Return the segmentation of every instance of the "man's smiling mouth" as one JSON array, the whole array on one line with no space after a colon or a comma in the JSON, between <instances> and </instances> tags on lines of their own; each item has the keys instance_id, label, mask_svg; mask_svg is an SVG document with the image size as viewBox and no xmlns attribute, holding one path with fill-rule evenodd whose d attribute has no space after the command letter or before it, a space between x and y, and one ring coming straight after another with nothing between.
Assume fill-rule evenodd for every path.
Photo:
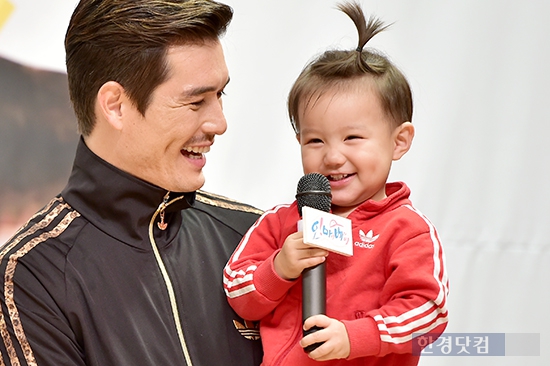
<instances>
[{"instance_id":1,"label":"man's smiling mouth","mask_svg":"<svg viewBox=\"0 0 550 366\"><path fill-rule=\"evenodd\" d=\"M206 153L210 151L210 146L204 146L200 147L186 147L182 148L181 153L186 156L192 159L198 159L202 158L204 153Z\"/></svg>"}]
</instances>

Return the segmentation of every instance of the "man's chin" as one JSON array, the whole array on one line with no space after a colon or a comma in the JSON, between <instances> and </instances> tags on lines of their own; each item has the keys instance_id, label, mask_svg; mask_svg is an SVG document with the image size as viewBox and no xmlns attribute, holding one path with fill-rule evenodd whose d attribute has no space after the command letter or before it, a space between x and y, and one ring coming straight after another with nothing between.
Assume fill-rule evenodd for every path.
<instances>
[{"instance_id":1,"label":"man's chin","mask_svg":"<svg viewBox=\"0 0 550 366\"><path fill-rule=\"evenodd\" d=\"M170 187L173 189L168 189L169 191L182 193L185 192L193 192L203 187L205 183L205 180L203 174L201 173L197 178L192 180L186 179L185 181L177 182Z\"/></svg>"}]
</instances>

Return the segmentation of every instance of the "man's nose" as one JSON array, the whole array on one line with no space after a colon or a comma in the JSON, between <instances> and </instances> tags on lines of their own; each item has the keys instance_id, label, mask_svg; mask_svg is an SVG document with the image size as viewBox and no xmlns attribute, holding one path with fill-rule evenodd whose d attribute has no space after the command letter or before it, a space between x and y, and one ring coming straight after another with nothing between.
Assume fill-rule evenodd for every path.
<instances>
[{"instance_id":1,"label":"man's nose","mask_svg":"<svg viewBox=\"0 0 550 366\"><path fill-rule=\"evenodd\" d=\"M210 109L205 122L203 125L204 132L211 134L220 135L224 133L227 129L227 122L224 113L222 104L220 99L218 102L213 104Z\"/></svg>"}]
</instances>

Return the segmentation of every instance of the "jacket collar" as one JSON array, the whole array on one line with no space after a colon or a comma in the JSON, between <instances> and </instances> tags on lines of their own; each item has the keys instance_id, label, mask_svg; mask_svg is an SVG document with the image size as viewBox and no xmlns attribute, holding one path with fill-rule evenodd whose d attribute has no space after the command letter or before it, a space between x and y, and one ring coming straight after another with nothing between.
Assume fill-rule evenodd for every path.
<instances>
[{"instance_id":1,"label":"jacket collar","mask_svg":"<svg viewBox=\"0 0 550 366\"><path fill-rule=\"evenodd\" d=\"M160 247L167 245L175 238L181 226L181 210L191 207L194 203L195 192L183 193L166 192L166 190L135 177L115 167L96 155L89 149L81 138L78 145L72 171L67 185L61 194L65 201L81 214L87 220L101 231L129 245L150 251L149 228L152 218L163 201L168 197L168 201L173 202L166 207L165 211L164 222L168 224L165 230L160 230L157 223L161 218L156 217L153 229L153 233L155 240Z\"/></svg>"},{"instance_id":2,"label":"jacket collar","mask_svg":"<svg viewBox=\"0 0 550 366\"><path fill-rule=\"evenodd\" d=\"M386 183L386 191L387 197L380 201L368 200L364 202L348 215L348 218L356 220L367 220L385 211L389 211L401 206L404 204L410 204L409 195L410 197L410 188L403 182Z\"/></svg>"}]
</instances>

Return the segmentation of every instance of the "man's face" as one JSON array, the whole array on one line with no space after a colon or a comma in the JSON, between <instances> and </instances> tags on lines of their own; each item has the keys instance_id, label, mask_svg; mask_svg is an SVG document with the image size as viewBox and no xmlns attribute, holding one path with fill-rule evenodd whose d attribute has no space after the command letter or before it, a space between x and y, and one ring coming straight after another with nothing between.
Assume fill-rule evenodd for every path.
<instances>
[{"instance_id":1,"label":"man's face","mask_svg":"<svg viewBox=\"0 0 550 366\"><path fill-rule=\"evenodd\" d=\"M202 170L206 162L204 153L208 152L214 141L214 136L222 134L226 131L227 125L222 109L221 95L229 79L221 43L216 41L198 45L173 46L167 51L168 78L154 90L144 116L140 114L134 106L130 107L124 129L121 133L123 148L119 168L146 181L170 191L181 192L188 192L196 190L203 186L205 180Z\"/></svg>"}]
</instances>

